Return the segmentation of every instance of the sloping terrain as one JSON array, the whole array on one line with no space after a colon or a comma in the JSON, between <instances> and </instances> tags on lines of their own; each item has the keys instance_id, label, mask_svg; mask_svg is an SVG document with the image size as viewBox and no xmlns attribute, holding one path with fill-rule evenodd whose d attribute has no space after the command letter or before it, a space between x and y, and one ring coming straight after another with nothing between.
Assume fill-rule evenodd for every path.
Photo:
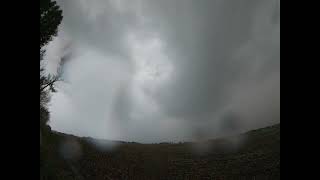
<instances>
[{"instance_id":1,"label":"sloping terrain","mask_svg":"<svg viewBox=\"0 0 320 180\"><path fill-rule=\"evenodd\" d=\"M280 179L280 123L273 126L251 131L235 136L208 141L200 143L183 143L173 144L169 143L151 144L146 144L106 141L89 138L83 138L56 132L48 133L45 137L46 142L40 148L41 153L40 162L40 177L43 179L78 179L93 180L112 179L116 180L129 179L144 180L161 179L165 180L198 179Z\"/></svg>"}]
</instances>

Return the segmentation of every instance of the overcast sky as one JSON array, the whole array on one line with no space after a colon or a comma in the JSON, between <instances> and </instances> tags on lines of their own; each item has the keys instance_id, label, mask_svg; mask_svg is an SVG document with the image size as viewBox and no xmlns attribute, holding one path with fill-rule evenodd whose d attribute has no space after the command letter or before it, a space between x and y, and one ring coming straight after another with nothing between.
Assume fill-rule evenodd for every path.
<instances>
[{"instance_id":1,"label":"overcast sky","mask_svg":"<svg viewBox=\"0 0 320 180\"><path fill-rule=\"evenodd\" d=\"M115 0L57 0L63 11L63 21L59 28L58 36L48 45L45 60L48 72L54 73L62 58L64 82L58 83L58 92L53 94L50 107L51 114L50 125L55 130L82 136L88 136L106 139L145 142L179 141L211 138L236 132L269 125L280 122L280 0Z\"/></svg>"}]
</instances>

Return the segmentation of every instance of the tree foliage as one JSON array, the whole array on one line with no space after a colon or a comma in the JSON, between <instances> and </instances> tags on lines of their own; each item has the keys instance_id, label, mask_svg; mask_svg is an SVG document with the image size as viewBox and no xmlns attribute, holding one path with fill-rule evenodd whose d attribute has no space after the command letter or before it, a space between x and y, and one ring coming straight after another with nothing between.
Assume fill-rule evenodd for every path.
<instances>
[{"instance_id":1,"label":"tree foliage","mask_svg":"<svg viewBox=\"0 0 320 180\"><path fill-rule=\"evenodd\" d=\"M40 62L42 62L45 51L43 48L48 42L52 40L53 37L57 35L57 31L58 27L62 20L62 11L54 0L40 0ZM59 80L59 76L46 75L43 68L40 63L40 126L41 127L45 126L49 119L49 113L47 105L50 100L50 93L51 91L55 92L54 83Z\"/></svg>"},{"instance_id":2,"label":"tree foliage","mask_svg":"<svg viewBox=\"0 0 320 180\"><path fill-rule=\"evenodd\" d=\"M51 41L53 36L57 35L57 29L62 20L62 12L56 2L51 0L40 0L40 49L50 41Z\"/></svg>"}]
</instances>

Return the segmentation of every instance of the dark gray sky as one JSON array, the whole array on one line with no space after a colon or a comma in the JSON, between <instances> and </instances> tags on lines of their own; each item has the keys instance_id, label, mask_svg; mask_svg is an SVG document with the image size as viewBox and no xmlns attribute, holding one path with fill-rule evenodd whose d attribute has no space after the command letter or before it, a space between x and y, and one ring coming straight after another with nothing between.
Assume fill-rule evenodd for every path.
<instances>
[{"instance_id":1,"label":"dark gray sky","mask_svg":"<svg viewBox=\"0 0 320 180\"><path fill-rule=\"evenodd\" d=\"M57 0L63 11L63 19L58 35L47 47L47 72L54 73L61 58L63 59L63 77L66 81L58 84L58 92L53 95L50 108L51 114L50 126L56 130L82 136L131 141L148 142L193 140L199 138L209 138L273 124L280 121L280 0L115 0Z\"/></svg>"}]
</instances>

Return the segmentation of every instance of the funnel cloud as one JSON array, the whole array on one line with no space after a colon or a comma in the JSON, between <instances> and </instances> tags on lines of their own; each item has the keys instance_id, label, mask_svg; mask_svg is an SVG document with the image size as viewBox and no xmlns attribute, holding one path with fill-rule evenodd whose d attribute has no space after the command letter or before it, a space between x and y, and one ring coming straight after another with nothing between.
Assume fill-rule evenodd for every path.
<instances>
[{"instance_id":1,"label":"funnel cloud","mask_svg":"<svg viewBox=\"0 0 320 180\"><path fill-rule=\"evenodd\" d=\"M170 141L184 141L209 139L274 124L280 122L280 0L141 0L70 0L66 1L56 0L63 11L63 21L59 28L58 36L46 46L47 72L55 73L58 66L62 64L64 82L59 82L57 92L53 94L50 107L51 114L50 125L52 129L80 136L87 136L104 139L142 142L147 143Z\"/></svg>"}]
</instances>

